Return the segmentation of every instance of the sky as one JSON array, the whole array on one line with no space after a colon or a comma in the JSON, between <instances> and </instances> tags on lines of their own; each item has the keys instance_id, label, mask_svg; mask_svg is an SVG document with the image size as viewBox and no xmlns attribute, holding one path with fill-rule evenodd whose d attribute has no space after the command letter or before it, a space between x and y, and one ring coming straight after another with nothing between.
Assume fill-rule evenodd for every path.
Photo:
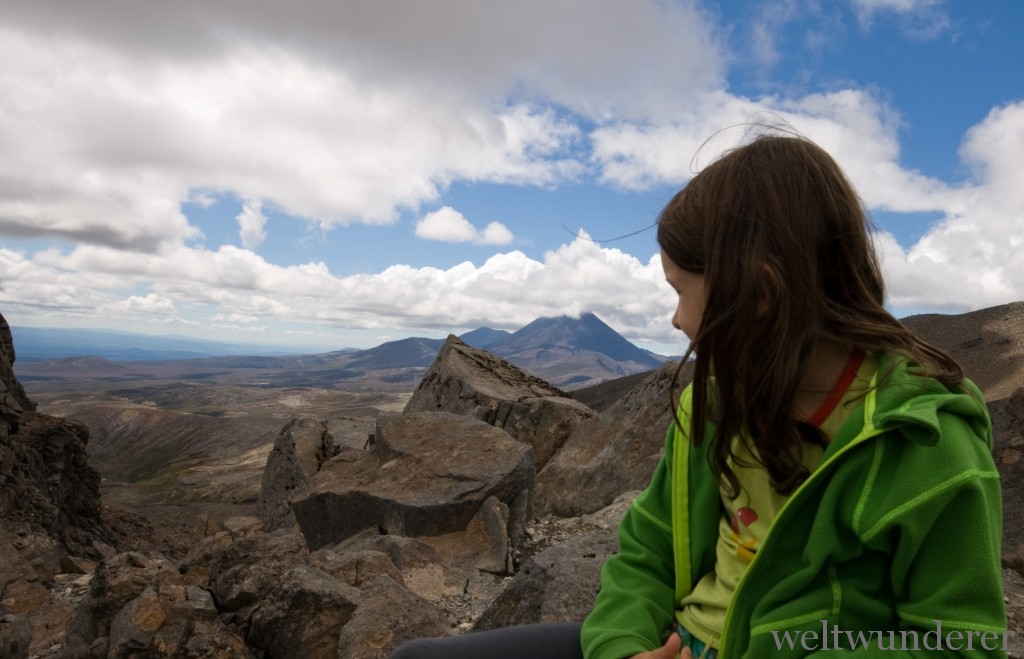
<instances>
[{"instance_id":1,"label":"sky","mask_svg":"<svg viewBox=\"0 0 1024 659\"><path fill-rule=\"evenodd\" d=\"M408 336L440 337L485 326L513 331L539 317L592 312L636 344L668 355L681 353L685 339L669 324L675 298L664 280L652 225L667 200L719 154L749 138L751 124L784 124L825 147L848 173L872 218L893 314L959 313L1024 299L1024 43L1024 2L916 0L517 0L296 0L180 0L176 2L0 0L0 311L12 326L103 328L310 349L364 348Z\"/></svg>"}]
</instances>

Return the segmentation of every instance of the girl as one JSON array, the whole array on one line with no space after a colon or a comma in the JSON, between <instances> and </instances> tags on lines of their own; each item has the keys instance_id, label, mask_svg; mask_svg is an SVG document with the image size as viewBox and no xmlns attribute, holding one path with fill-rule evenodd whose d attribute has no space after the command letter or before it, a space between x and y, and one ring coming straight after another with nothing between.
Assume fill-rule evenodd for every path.
<instances>
[{"instance_id":1,"label":"girl","mask_svg":"<svg viewBox=\"0 0 1024 659\"><path fill-rule=\"evenodd\" d=\"M860 201L836 163L815 144L798 137L769 134L727 154L697 175L663 210L656 227L666 279L679 296L672 324L688 335L695 373L666 436L666 451L647 489L636 498L619 528L619 552L607 560L594 609L582 625L530 626L444 639L437 655L398 652L395 656L584 657L591 659L735 658L873 656L1005 656L1006 625L1000 566L1001 512L999 477L991 457L991 428L982 396L949 355L913 336L883 308L883 284Z\"/></svg>"}]
</instances>

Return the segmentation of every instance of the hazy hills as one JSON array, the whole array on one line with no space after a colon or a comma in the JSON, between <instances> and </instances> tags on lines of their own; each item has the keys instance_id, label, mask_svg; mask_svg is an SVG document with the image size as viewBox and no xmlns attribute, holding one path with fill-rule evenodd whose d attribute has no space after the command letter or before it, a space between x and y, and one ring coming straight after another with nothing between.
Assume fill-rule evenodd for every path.
<instances>
[{"instance_id":1,"label":"hazy hills","mask_svg":"<svg viewBox=\"0 0 1024 659\"><path fill-rule=\"evenodd\" d=\"M272 355L293 354L303 351L249 344L242 344L210 340L200 340L182 336L170 335L157 336L130 332L73 328L12 327L12 332L16 339L17 359L23 361L69 357L96 356L115 361L185 359L229 355Z\"/></svg>"},{"instance_id":2,"label":"hazy hills","mask_svg":"<svg viewBox=\"0 0 1024 659\"><path fill-rule=\"evenodd\" d=\"M316 386L366 390L375 389L412 391L434 359L444 340L415 337L388 342L367 350L346 350L304 355L227 355L181 358L186 352L176 352L177 358L138 359L124 355L167 354L183 346L173 341L165 347L144 336L137 344L134 335L115 334L104 339L92 332L77 343L72 330L64 330L61 336L70 343L51 354L34 330L13 328L18 354L15 369L22 382L91 380L107 382L157 380L201 381L251 386L280 387ZM540 318L513 333L483 327L459 336L467 344L487 350L562 388L576 388L651 370L668 359L637 347L591 313L576 317ZM30 335L26 351L21 349L23 332ZM61 358L42 360L39 356L47 354ZM218 343L206 346L208 350L220 349Z\"/></svg>"}]
</instances>

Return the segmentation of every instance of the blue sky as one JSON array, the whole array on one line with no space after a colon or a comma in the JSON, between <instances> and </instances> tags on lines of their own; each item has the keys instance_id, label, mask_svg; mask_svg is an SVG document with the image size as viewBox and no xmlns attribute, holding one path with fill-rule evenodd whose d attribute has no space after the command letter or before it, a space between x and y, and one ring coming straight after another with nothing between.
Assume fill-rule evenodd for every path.
<instances>
[{"instance_id":1,"label":"blue sky","mask_svg":"<svg viewBox=\"0 0 1024 659\"><path fill-rule=\"evenodd\" d=\"M961 312L1024 299L1024 48L1019 38L1024 2L944 2L940 0L791 0L704 2L644 0L294 2L235 0L128 5L113 0L57 5L0 0L0 311L12 325L108 328L320 349L369 346L410 335L438 337L483 326L514 330L537 317L592 311L637 344L671 355L682 350L682 338L669 327L673 300L662 274L650 226L661 207L700 168L745 137L744 123L782 121L823 145L846 169L875 220L893 313Z\"/></svg>"}]
</instances>

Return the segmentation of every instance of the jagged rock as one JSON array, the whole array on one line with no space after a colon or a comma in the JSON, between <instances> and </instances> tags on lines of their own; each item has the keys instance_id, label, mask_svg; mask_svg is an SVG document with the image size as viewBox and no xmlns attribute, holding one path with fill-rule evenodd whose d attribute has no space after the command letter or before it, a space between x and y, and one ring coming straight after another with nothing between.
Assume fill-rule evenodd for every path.
<instances>
[{"instance_id":1,"label":"jagged rock","mask_svg":"<svg viewBox=\"0 0 1024 659\"><path fill-rule=\"evenodd\" d=\"M91 545L95 539L109 540L109 531L102 524L98 473L87 464L86 449L89 433L83 424L35 413L36 406L28 398L13 372L15 353L11 332L6 320L0 315L0 530L10 531L26 525L31 529L40 531L60 542L66 553L84 556L97 557Z\"/></svg>"},{"instance_id":2,"label":"jagged rock","mask_svg":"<svg viewBox=\"0 0 1024 659\"><path fill-rule=\"evenodd\" d=\"M443 564L498 574L511 573L513 568L511 552L512 548L508 534L509 511L507 506L494 497L489 497L481 506L477 514L470 522L464 530L431 537L421 537L420 540L434 547L437 551Z\"/></svg>"},{"instance_id":3,"label":"jagged rock","mask_svg":"<svg viewBox=\"0 0 1024 659\"><path fill-rule=\"evenodd\" d=\"M307 659L311 657L330 657L336 654L340 632L349 620L361 599L360 591L336 580L320 570L304 565L296 565L283 574L277 574L278 585L263 595L250 620L247 641L276 659Z\"/></svg>"},{"instance_id":4,"label":"jagged rock","mask_svg":"<svg viewBox=\"0 0 1024 659\"><path fill-rule=\"evenodd\" d=\"M538 474L533 509L537 517L550 513L562 516L575 516L600 509L624 492L645 487L663 451L665 433L672 417L671 399L681 393L684 381L672 386L677 363L669 362L654 372L603 413L584 420L575 426L570 437L558 452Z\"/></svg>"},{"instance_id":5,"label":"jagged rock","mask_svg":"<svg viewBox=\"0 0 1024 659\"><path fill-rule=\"evenodd\" d=\"M591 609L600 585L600 570L606 558L616 550L615 532L609 529L594 531L571 538L543 550L526 561L511 582L478 620L476 629L481 630L519 624L561 622L581 622Z\"/></svg>"},{"instance_id":6,"label":"jagged rock","mask_svg":"<svg viewBox=\"0 0 1024 659\"><path fill-rule=\"evenodd\" d=\"M102 523L98 473L87 464L86 447L89 433L85 426L75 422L30 412L22 412L19 416L18 429L9 436L10 444L7 448L13 464L2 474L3 486L0 490L0 516L4 521L3 526L9 529L14 523L24 522L58 540L68 553L98 558L91 544L95 538L109 538L109 533Z\"/></svg>"},{"instance_id":7,"label":"jagged rock","mask_svg":"<svg viewBox=\"0 0 1024 659\"><path fill-rule=\"evenodd\" d=\"M11 541L11 534L0 534L0 594L3 600L9 599L6 593L8 587L20 581L28 581L33 582L38 581L38 574L31 564L24 558Z\"/></svg>"},{"instance_id":8,"label":"jagged rock","mask_svg":"<svg viewBox=\"0 0 1024 659\"><path fill-rule=\"evenodd\" d=\"M296 522L288 502L294 497L304 495L308 490L309 482L324 462L335 455L340 447L336 446L327 421L314 417L293 418L282 428L267 461L257 502L259 514L269 530L293 526Z\"/></svg>"},{"instance_id":9,"label":"jagged rock","mask_svg":"<svg viewBox=\"0 0 1024 659\"><path fill-rule=\"evenodd\" d=\"M129 602L116 613L110 624L108 639L108 657L126 658L141 656L166 657L189 656L189 650L202 652L190 656L213 656L252 657L243 640L226 629L220 620L212 598L206 590L193 586L165 584L158 589L148 587L137 597Z\"/></svg>"},{"instance_id":10,"label":"jagged rock","mask_svg":"<svg viewBox=\"0 0 1024 659\"><path fill-rule=\"evenodd\" d=\"M293 565L299 563L306 554L305 543L301 535L294 531L280 530L272 533L249 536L190 558L180 566L180 570L190 575L190 582L200 584L207 583L220 606L227 611L236 611L252 604L272 590L279 582L281 573Z\"/></svg>"},{"instance_id":11,"label":"jagged rock","mask_svg":"<svg viewBox=\"0 0 1024 659\"><path fill-rule=\"evenodd\" d=\"M339 544L332 549L339 554L371 551L385 554L401 575L401 579L394 579L415 593L431 601L436 601L461 589L464 584L453 587L448 584L441 556L433 546L416 539L392 535L384 535L374 532L358 534Z\"/></svg>"},{"instance_id":12,"label":"jagged rock","mask_svg":"<svg viewBox=\"0 0 1024 659\"><path fill-rule=\"evenodd\" d=\"M533 447L536 469L541 469L564 442L574 426L595 413L552 385L485 351L470 347L454 336L449 336L424 378L406 405L404 412L440 411L471 416L504 430L512 437Z\"/></svg>"},{"instance_id":13,"label":"jagged rock","mask_svg":"<svg viewBox=\"0 0 1024 659\"><path fill-rule=\"evenodd\" d=\"M96 562L78 557L69 556L61 556L59 564L62 574L74 574L81 575L92 574L96 566Z\"/></svg>"},{"instance_id":14,"label":"jagged rock","mask_svg":"<svg viewBox=\"0 0 1024 659\"><path fill-rule=\"evenodd\" d=\"M340 634L336 655L338 659L384 659L402 643L416 638L440 636L447 633L448 623L444 615L431 603L404 588L388 577L379 575L368 587L360 604Z\"/></svg>"},{"instance_id":15,"label":"jagged rock","mask_svg":"<svg viewBox=\"0 0 1024 659\"><path fill-rule=\"evenodd\" d=\"M369 445L374 430L376 418L375 416L341 416L327 419L327 428L332 438L335 447L342 447L364 449Z\"/></svg>"},{"instance_id":16,"label":"jagged rock","mask_svg":"<svg viewBox=\"0 0 1024 659\"><path fill-rule=\"evenodd\" d=\"M59 597L53 596L59 589L73 591L78 585L71 585L72 578L61 565L88 567L89 561L56 553L60 545L52 539L39 533L25 532L20 534L0 534L0 601L8 605L1 608L16 619L13 629L20 630L23 622L28 624L28 638L25 642L25 647L31 656L36 656L39 651L63 643L65 628L75 609L68 596L61 592ZM0 639L0 656L8 656L2 652L5 643ZM79 575L83 579L91 578Z\"/></svg>"},{"instance_id":17,"label":"jagged rock","mask_svg":"<svg viewBox=\"0 0 1024 659\"><path fill-rule=\"evenodd\" d=\"M21 384L17 380L13 371L16 355L12 333L9 325L4 317L0 314L0 409L6 418L8 412L2 408L9 408L15 415L22 411L36 411L36 406L27 396Z\"/></svg>"},{"instance_id":18,"label":"jagged rock","mask_svg":"<svg viewBox=\"0 0 1024 659\"><path fill-rule=\"evenodd\" d=\"M310 492L291 504L310 550L340 542L367 528L379 528L385 533L409 536L437 535L464 529L487 498L493 496L516 511L526 511L522 501L533 487L534 472L531 449L484 422L469 417L437 412L420 412L378 418L373 452L346 449L324 465L310 483ZM513 528L522 524L521 518L508 522Z\"/></svg>"},{"instance_id":19,"label":"jagged rock","mask_svg":"<svg viewBox=\"0 0 1024 659\"><path fill-rule=\"evenodd\" d=\"M398 583L404 585L401 573L388 556L383 552L371 550L350 551L338 554L328 549L321 549L309 554L309 564L329 574L340 581L356 588L362 588L380 576L386 576Z\"/></svg>"},{"instance_id":20,"label":"jagged rock","mask_svg":"<svg viewBox=\"0 0 1024 659\"><path fill-rule=\"evenodd\" d=\"M186 556L186 560L193 560L197 558L227 547L236 540L260 533L264 530L264 524L260 518L252 516L237 516L229 518L219 523L207 516L202 516L197 526L198 543L193 545Z\"/></svg>"},{"instance_id":21,"label":"jagged rock","mask_svg":"<svg viewBox=\"0 0 1024 659\"><path fill-rule=\"evenodd\" d=\"M1004 503L1004 522L1003 555L1024 555L1024 526L1021 522L1020 502L1024 501L1024 451L1024 388L1020 388L1008 397L995 401L989 402L988 407L993 423L993 453L1001 478Z\"/></svg>"},{"instance_id":22,"label":"jagged rock","mask_svg":"<svg viewBox=\"0 0 1024 659\"><path fill-rule=\"evenodd\" d=\"M108 637L111 622L121 609L149 588L159 589L165 585L183 585L182 577L170 562L158 553L130 552L116 555L99 563L90 585L90 592L67 625L65 652L67 657L89 657L94 644Z\"/></svg>"},{"instance_id":23,"label":"jagged rock","mask_svg":"<svg viewBox=\"0 0 1024 659\"><path fill-rule=\"evenodd\" d=\"M10 659L28 659L32 633L32 629L26 616L13 614L5 605L0 604L0 656Z\"/></svg>"}]
</instances>

